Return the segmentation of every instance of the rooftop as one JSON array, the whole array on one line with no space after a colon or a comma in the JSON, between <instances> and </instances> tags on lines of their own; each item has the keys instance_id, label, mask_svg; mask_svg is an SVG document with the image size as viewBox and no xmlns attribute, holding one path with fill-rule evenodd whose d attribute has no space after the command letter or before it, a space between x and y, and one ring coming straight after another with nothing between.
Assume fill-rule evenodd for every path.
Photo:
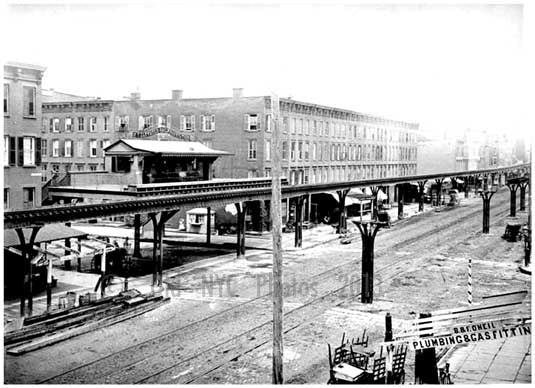
<instances>
[{"instance_id":1,"label":"rooftop","mask_svg":"<svg viewBox=\"0 0 535 388\"><path fill-rule=\"evenodd\" d=\"M132 151L151 153L156 153L171 156L195 156L218 157L216 156L230 155L230 153L212 149L199 142L177 141L144 140L132 139L121 139L104 149L106 151L106 155L111 155L124 154L125 152Z\"/></svg>"}]
</instances>

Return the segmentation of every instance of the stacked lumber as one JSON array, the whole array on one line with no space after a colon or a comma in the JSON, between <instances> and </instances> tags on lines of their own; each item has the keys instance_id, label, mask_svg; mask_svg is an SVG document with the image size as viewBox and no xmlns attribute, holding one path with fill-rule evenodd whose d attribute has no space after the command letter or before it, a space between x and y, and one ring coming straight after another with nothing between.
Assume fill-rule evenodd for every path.
<instances>
[{"instance_id":1,"label":"stacked lumber","mask_svg":"<svg viewBox=\"0 0 535 388\"><path fill-rule=\"evenodd\" d=\"M4 346L8 354L17 355L22 354L45 347L70 338L126 320L157 308L170 300L162 296L148 295L142 295L136 290L131 290L115 296L103 298L86 305L68 309L60 310L25 319L23 327L17 330L9 331L4 334Z\"/></svg>"}]
</instances>

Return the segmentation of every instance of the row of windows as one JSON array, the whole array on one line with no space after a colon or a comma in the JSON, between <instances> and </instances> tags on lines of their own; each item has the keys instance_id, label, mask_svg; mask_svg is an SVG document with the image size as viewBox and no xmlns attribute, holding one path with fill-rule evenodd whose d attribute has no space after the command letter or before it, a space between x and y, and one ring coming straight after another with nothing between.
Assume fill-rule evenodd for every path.
<instances>
[{"instance_id":1,"label":"row of windows","mask_svg":"<svg viewBox=\"0 0 535 388\"><path fill-rule=\"evenodd\" d=\"M23 86L23 117L35 118L36 114L36 87L30 86ZM10 85L6 83L4 85L4 100L3 104L4 116L9 116L11 111L11 106Z\"/></svg>"},{"instance_id":2,"label":"row of windows","mask_svg":"<svg viewBox=\"0 0 535 388\"><path fill-rule=\"evenodd\" d=\"M84 117L67 117L63 119L57 118L51 118L49 119L43 118L43 131L46 132L48 126L48 131L54 133L65 132L72 132L76 131L81 132L86 132L86 121L88 125L89 132L95 132L100 129L106 132L109 131L109 117L105 116L100 118L92 116L87 119Z\"/></svg>"},{"instance_id":3,"label":"row of windows","mask_svg":"<svg viewBox=\"0 0 535 388\"><path fill-rule=\"evenodd\" d=\"M99 156L98 149L102 150L110 145L110 140L108 139L98 141L95 139L91 139L87 141L80 140L74 141L70 139L61 140L57 139L53 139L49 141L42 139L41 149L44 156L48 155L51 157L85 157L85 150L87 150L87 156L95 158ZM104 156L103 151L100 156ZM50 141L50 149L48 146Z\"/></svg>"},{"instance_id":4,"label":"row of windows","mask_svg":"<svg viewBox=\"0 0 535 388\"><path fill-rule=\"evenodd\" d=\"M383 178L393 176L406 176L416 174L416 167L409 165L365 165L365 166L315 167L299 169L291 169L289 172L289 182L291 185L298 184L305 184L326 183L377 178ZM266 168L265 173L266 178L271 176L271 170Z\"/></svg>"},{"instance_id":5,"label":"row of windows","mask_svg":"<svg viewBox=\"0 0 535 388\"><path fill-rule=\"evenodd\" d=\"M393 129L348 124L337 122L316 120L283 116L283 133L297 134L329 137L334 138L360 139L383 142L390 141L395 141L403 143L411 143L416 141L416 134ZM268 123L272 120L268 116L266 119Z\"/></svg>"},{"instance_id":6,"label":"row of windows","mask_svg":"<svg viewBox=\"0 0 535 388\"><path fill-rule=\"evenodd\" d=\"M40 165L41 161L41 139L30 136L16 137L5 135L4 138L4 166L23 166L28 167Z\"/></svg>"},{"instance_id":7,"label":"row of windows","mask_svg":"<svg viewBox=\"0 0 535 388\"><path fill-rule=\"evenodd\" d=\"M300 141L294 141L290 142L284 141L282 144L282 159L287 161L289 153L290 160L319 160L344 161L346 160L353 161L369 160L382 161L416 160L416 147L410 147L388 146L332 144L322 143L312 143ZM267 161L271 160L271 140L265 140L265 158ZM253 148L256 159L256 140L249 140L249 159L251 159L251 151Z\"/></svg>"}]
</instances>

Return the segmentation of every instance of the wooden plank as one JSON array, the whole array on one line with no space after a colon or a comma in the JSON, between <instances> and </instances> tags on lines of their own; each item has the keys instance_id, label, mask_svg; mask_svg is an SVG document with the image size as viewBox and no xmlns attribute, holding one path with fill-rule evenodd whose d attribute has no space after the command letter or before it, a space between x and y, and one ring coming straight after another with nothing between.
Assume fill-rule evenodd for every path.
<instances>
[{"instance_id":1,"label":"wooden plank","mask_svg":"<svg viewBox=\"0 0 535 388\"><path fill-rule=\"evenodd\" d=\"M515 307L523 303L520 301L508 303L503 304L483 305L476 307L471 307L456 311L451 311L450 313L446 313L434 315L428 318L416 319L411 322L415 326L422 324L451 318L454 317L463 317L472 315L476 314L481 311L498 311L502 308L506 309Z\"/></svg>"},{"instance_id":2,"label":"wooden plank","mask_svg":"<svg viewBox=\"0 0 535 388\"><path fill-rule=\"evenodd\" d=\"M170 298L159 297L160 300L155 300L145 304L137 306L133 308L125 310L123 313L94 322L50 336L32 342L7 349L7 354L18 355L23 354L35 350L57 343L79 335L115 324L142 314L157 308L170 301Z\"/></svg>"}]
</instances>

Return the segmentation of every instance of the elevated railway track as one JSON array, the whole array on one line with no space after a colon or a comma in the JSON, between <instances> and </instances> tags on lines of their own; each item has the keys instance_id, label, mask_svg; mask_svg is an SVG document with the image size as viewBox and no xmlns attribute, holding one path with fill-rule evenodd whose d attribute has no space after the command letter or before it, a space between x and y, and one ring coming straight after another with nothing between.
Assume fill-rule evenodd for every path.
<instances>
[{"instance_id":1,"label":"elevated railway track","mask_svg":"<svg viewBox=\"0 0 535 388\"><path fill-rule=\"evenodd\" d=\"M198 207L216 207L228 204L267 199L271 198L271 181L267 179L257 179L216 182L205 182L171 185L144 185L135 189L131 188L123 191L113 191L114 195L124 195L124 200L94 204L81 204L52 206L23 210L5 211L4 216L4 229L10 229L40 226L53 223L61 223L93 219L101 217L119 216L143 213L154 213L177 210L185 206ZM393 185L414 182L424 182L429 180L470 176L484 176L494 174L517 174L524 173L530 169L529 163L521 165L489 169L445 173L371 179L317 184L282 185L282 197L287 198L332 191L347 190L360 187ZM82 191L90 189L63 188L63 190Z\"/></svg>"}]
</instances>

